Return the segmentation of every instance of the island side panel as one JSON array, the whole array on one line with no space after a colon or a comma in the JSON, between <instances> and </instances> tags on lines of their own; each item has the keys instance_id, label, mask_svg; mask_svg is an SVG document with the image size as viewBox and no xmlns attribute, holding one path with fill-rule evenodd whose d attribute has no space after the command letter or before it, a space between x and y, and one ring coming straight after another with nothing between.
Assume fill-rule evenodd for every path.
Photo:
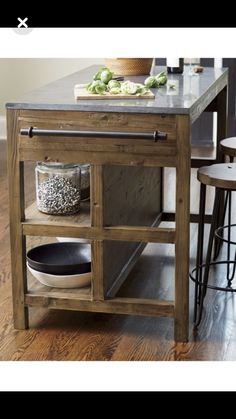
<instances>
[{"instance_id":1,"label":"island side panel","mask_svg":"<svg viewBox=\"0 0 236 419\"><path fill-rule=\"evenodd\" d=\"M104 166L103 177L104 209L104 226L117 226L121 225L134 226L150 226L159 224L161 205L161 168L153 167L109 166ZM145 247L146 243L119 241L104 241L103 246L103 262L104 290L106 296L113 297L116 293L124 281Z\"/></svg>"},{"instance_id":2,"label":"island side panel","mask_svg":"<svg viewBox=\"0 0 236 419\"><path fill-rule=\"evenodd\" d=\"M14 326L17 329L27 329L29 322L28 309L25 305L24 297L27 290L26 261L26 242L25 237L22 232L21 223L24 219L24 163L19 161L18 133L19 135L19 111L11 110L7 109L7 131L8 153L8 171L9 193L10 225L11 259L12 286Z\"/></svg>"}]
</instances>

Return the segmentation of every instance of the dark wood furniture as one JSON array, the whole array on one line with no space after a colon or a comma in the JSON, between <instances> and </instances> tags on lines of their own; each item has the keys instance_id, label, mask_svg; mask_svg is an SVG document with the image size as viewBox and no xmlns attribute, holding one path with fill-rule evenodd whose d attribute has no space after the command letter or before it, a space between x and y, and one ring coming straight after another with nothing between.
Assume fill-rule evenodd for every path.
<instances>
[{"instance_id":1,"label":"dark wood furniture","mask_svg":"<svg viewBox=\"0 0 236 419\"><path fill-rule=\"evenodd\" d=\"M73 97L73 84L89 82L98 68L92 67L62 79L35 91L20 100L7 104L9 185L13 298L15 328L22 329L28 327L28 307L37 306L60 309L175 317L175 341L187 341L189 318L189 247L191 144L190 126L205 110L218 112L218 141L226 136L227 87L227 69L205 69L202 74L193 78L183 75L171 77L179 81L178 89L174 91L165 87L157 90L155 100L113 100L75 101ZM53 161L90 163L92 189L90 207L85 206L75 217L51 217L39 213L34 205L26 209L24 203L24 165L25 161ZM52 289L38 285L29 286L26 273L26 235L79 237L91 239L92 245L92 285L86 289L64 290ZM139 257L147 242L173 243L175 247L175 301L158 301L151 299L123 298L116 296L118 290ZM57 130L72 130L146 132L160 131L167 133L167 140L152 140L104 138L45 136L28 137L20 134L20 130L29 127ZM176 167L176 203L175 214L164 213L162 206L162 167ZM162 220L175 220L175 228L165 228L160 225ZM143 81L144 77L134 77L135 81ZM192 222L198 218L193 215ZM221 159L218 151L217 160ZM157 67L156 72L163 70Z\"/></svg>"}]
</instances>

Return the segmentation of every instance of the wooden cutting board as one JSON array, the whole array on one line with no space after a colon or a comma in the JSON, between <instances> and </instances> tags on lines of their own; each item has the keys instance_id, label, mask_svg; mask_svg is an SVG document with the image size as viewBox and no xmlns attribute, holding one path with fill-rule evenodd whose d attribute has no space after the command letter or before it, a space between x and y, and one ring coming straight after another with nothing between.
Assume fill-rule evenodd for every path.
<instances>
[{"instance_id":1,"label":"wooden cutting board","mask_svg":"<svg viewBox=\"0 0 236 419\"><path fill-rule=\"evenodd\" d=\"M79 100L84 99L88 100L89 99L95 100L97 99L101 100L101 99L105 100L110 99L131 99L135 100L144 99L151 99L155 98L155 95L149 90L146 94L142 95L135 95L115 94L109 94L111 93L107 92L106 91L104 95L100 94L93 94L88 92L85 87L84 87L80 85L75 85L74 90L75 99Z\"/></svg>"}]
</instances>

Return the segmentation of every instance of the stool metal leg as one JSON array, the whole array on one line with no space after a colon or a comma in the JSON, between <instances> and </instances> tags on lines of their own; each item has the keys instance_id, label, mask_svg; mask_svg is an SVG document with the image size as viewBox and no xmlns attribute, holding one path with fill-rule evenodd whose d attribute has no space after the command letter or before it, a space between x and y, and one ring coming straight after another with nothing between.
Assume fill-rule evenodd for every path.
<instances>
[{"instance_id":1,"label":"stool metal leg","mask_svg":"<svg viewBox=\"0 0 236 419\"><path fill-rule=\"evenodd\" d=\"M229 197L228 210L228 237L227 252L227 256L228 262L230 259L230 243L229 243L231 239L231 216L232 192L230 191L227 192L227 197ZM234 277L235 273L236 264L234 262L232 273L230 277L230 263L228 263L227 266L227 275L228 287L231 287L231 283ZM233 156L229 156L230 163L232 163L234 162L234 158ZM234 259L236 262L236 251L235 253Z\"/></svg>"},{"instance_id":2,"label":"stool metal leg","mask_svg":"<svg viewBox=\"0 0 236 419\"><path fill-rule=\"evenodd\" d=\"M196 322L197 314L197 308L198 300L200 299L201 287L199 287L199 282L203 283L202 282L202 267L201 267L203 259L203 251L204 229L204 221L205 213L206 191L206 185L205 185L201 183L200 190L200 194L199 215L198 234L197 253L196 264L200 267L196 272L195 292L194 297L194 323Z\"/></svg>"},{"instance_id":3,"label":"stool metal leg","mask_svg":"<svg viewBox=\"0 0 236 419\"><path fill-rule=\"evenodd\" d=\"M228 239L227 248L227 260L230 261L231 257L231 242L230 244L231 238L231 225L232 225L231 221L231 217L232 197L232 191L228 191L229 198L228 209L228 234L227 241ZM227 266L227 286L230 287L233 279L235 275L236 265L236 263L235 263L234 263L231 275L230 274L230 263L228 263ZM235 250L234 261L236 262L236 252Z\"/></svg>"},{"instance_id":4,"label":"stool metal leg","mask_svg":"<svg viewBox=\"0 0 236 419\"><path fill-rule=\"evenodd\" d=\"M229 280L230 281L230 285L231 287L231 283L234 278L236 269L236 250L235 252L234 260L235 264L234 262L232 273L231 276Z\"/></svg>"},{"instance_id":5,"label":"stool metal leg","mask_svg":"<svg viewBox=\"0 0 236 419\"><path fill-rule=\"evenodd\" d=\"M221 209L220 206L216 217L217 220L216 227L217 228L224 224L225 217L226 213L227 205L228 194L227 193L225 198L225 191L221 189L219 194L220 194L219 198L221 202L224 201L224 205L223 212L219 210ZM216 260L218 257L222 246L222 242L220 239L216 238L215 237L214 244L214 253L213 260Z\"/></svg>"},{"instance_id":6,"label":"stool metal leg","mask_svg":"<svg viewBox=\"0 0 236 419\"><path fill-rule=\"evenodd\" d=\"M216 260L219 255L220 250L222 245L222 241L217 238L215 238L214 249L214 255L213 260ZM217 228L224 224L224 222L226 211L227 202L225 202L223 215L219 212L217 216L218 221L218 225L215 227ZM234 158L233 156L229 156L229 160L231 164L232 163L234 162ZM228 197L228 192L226 195L226 201ZM224 194L224 191L222 191L222 194ZM223 195L222 198L223 200Z\"/></svg>"},{"instance_id":7,"label":"stool metal leg","mask_svg":"<svg viewBox=\"0 0 236 419\"><path fill-rule=\"evenodd\" d=\"M206 293L208 281L210 264L211 258L213 241L214 237L214 233L216 228L217 222L217 217L219 209L221 192L222 192L220 189L216 188L215 195L214 205L213 210L211 227L210 228L210 232L209 236L207 254L205 264L205 268L203 280L200 286L202 290L200 294L199 313L197 322L195 324L196 327L200 324L202 316L203 304Z\"/></svg>"}]
</instances>

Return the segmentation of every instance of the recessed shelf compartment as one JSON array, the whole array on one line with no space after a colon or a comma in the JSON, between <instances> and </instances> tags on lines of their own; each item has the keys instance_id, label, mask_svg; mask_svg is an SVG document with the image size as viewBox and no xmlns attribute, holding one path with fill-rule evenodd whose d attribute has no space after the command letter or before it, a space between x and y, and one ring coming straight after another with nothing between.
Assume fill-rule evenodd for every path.
<instances>
[{"instance_id":1,"label":"recessed shelf compartment","mask_svg":"<svg viewBox=\"0 0 236 419\"><path fill-rule=\"evenodd\" d=\"M36 299L37 297L54 298L67 300L69 305L69 300L72 299L92 301L91 286L85 286L87 287L68 289L69 288L62 289L64 288L53 288L43 285L39 282L34 279L32 275L28 271L28 277L29 285L27 293L26 292L27 296L32 297Z\"/></svg>"},{"instance_id":2,"label":"recessed shelf compartment","mask_svg":"<svg viewBox=\"0 0 236 419\"><path fill-rule=\"evenodd\" d=\"M81 202L80 207L80 211L73 215L50 215L43 213L37 209L36 201L26 209L25 214L25 223L31 224L36 223L40 223L40 222L44 224L53 222L54 224L59 223L63 225L68 225L75 224L77 227L82 226L87 226L87 227L91 226L90 211L90 204L90 201Z\"/></svg>"},{"instance_id":3,"label":"recessed shelf compartment","mask_svg":"<svg viewBox=\"0 0 236 419\"><path fill-rule=\"evenodd\" d=\"M87 286L75 288L63 288L51 287L44 285L36 279L27 268L27 294L31 296L32 298L37 299L37 296L48 298L60 298L66 300L74 299L81 300L91 301L92 299L93 270L89 273L91 277L91 283ZM34 247L42 244L46 244L58 242L55 237L27 236L26 241L26 251Z\"/></svg>"},{"instance_id":4,"label":"recessed shelf compartment","mask_svg":"<svg viewBox=\"0 0 236 419\"><path fill-rule=\"evenodd\" d=\"M89 200L85 202L81 202L80 210L77 214L64 216L58 216L45 214L39 211L35 202L31 205L25 210L25 221L21 224L23 224L23 230L24 234L29 235L40 235L57 237L74 237L89 238L89 231L91 228L90 203Z\"/></svg>"}]
</instances>

